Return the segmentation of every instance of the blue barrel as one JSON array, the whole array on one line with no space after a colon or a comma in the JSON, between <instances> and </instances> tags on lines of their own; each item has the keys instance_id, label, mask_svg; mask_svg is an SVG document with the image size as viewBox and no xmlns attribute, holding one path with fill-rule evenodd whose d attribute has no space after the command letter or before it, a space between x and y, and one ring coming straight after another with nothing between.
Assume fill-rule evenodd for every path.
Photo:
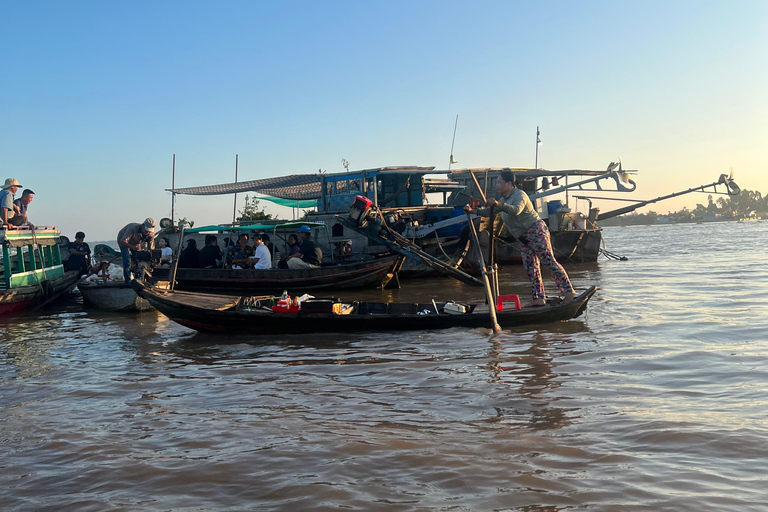
<instances>
[{"instance_id":1,"label":"blue barrel","mask_svg":"<svg viewBox=\"0 0 768 512\"><path fill-rule=\"evenodd\" d=\"M552 201L548 201L548 213L551 214L555 214L560 207L561 209L563 205L562 201L556 200Z\"/></svg>"}]
</instances>

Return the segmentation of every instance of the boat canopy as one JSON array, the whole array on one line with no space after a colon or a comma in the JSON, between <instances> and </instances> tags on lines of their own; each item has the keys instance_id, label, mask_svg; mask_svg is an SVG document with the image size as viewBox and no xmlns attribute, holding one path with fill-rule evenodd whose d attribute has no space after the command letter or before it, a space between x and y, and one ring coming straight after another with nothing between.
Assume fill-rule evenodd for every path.
<instances>
[{"instance_id":1,"label":"boat canopy","mask_svg":"<svg viewBox=\"0 0 768 512\"><path fill-rule=\"evenodd\" d=\"M297 229L303 225L311 227L325 227L325 223L319 222L313 222L298 221L280 224L265 224L243 225L233 226L211 225L195 228L185 229L184 234L190 234L208 232L215 232L222 233L229 232L252 231L271 231L280 229L285 230Z\"/></svg>"}]
</instances>

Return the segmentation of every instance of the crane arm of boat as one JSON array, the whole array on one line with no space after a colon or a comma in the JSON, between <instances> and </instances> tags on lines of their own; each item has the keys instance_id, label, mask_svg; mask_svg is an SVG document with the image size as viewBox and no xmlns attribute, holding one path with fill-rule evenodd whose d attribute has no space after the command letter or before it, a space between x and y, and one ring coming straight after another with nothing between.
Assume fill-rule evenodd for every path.
<instances>
[{"instance_id":1,"label":"crane arm of boat","mask_svg":"<svg viewBox=\"0 0 768 512\"><path fill-rule=\"evenodd\" d=\"M363 226L344 216L336 216L339 222L346 227L363 235L375 242L382 245L399 254L418 261L427 266L467 284L478 286L485 286L484 282L459 269L454 267L423 251L403 236L393 231L387 227L379 212L375 212L371 217L370 221Z\"/></svg>"},{"instance_id":2,"label":"crane arm of boat","mask_svg":"<svg viewBox=\"0 0 768 512\"><path fill-rule=\"evenodd\" d=\"M606 179L614 179L616 186L616 191L621 192L633 192L636 188L636 183L630 178L628 173L620 170L611 170L601 175L597 176L544 191L528 195L532 200L564 192L565 190L577 188L584 191L584 185L592 184L595 188L595 191L605 191L599 182Z\"/></svg>"},{"instance_id":3,"label":"crane arm of boat","mask_svg":"<svg viewBox=\"0 0 768 512\"><path fill-rule=\"evenodd\" d=\"M720 193L717 189L718 185L724 185L726 189L725 194L732 195L738 195L740 192L740 187L733 181L732 177L722 173L720 177L716 182L696 187L662 196L649 200L641 201L635 204L606 212L598 215L597 220L600 221L628 213L647 205L667 199L694 192L705 192L707 188L712 187L714 193Z\"/></svg>"},{"instance_id":4,"label":"crane arm of boat","mask_svg":"<svg viewBox=\"0 0 768 512\"><path fill-rule=\"evenodd\" d=\"M415 236L417 239L421 239L437 230L454 225L468 222L466 218L457 216L444 220L422 226L413 227L413 224L409 224L403 232L404 237L411 237ZM471 215L473 219L478 217L475 215Z\"/></svg>"}]
</instances>

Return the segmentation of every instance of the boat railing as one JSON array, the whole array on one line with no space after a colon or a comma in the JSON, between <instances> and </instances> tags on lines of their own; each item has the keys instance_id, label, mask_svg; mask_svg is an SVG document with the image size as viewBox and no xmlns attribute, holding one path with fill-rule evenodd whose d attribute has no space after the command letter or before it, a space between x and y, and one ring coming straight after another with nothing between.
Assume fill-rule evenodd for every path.
<instances>
[{"instance_id":1,"label":"boat railing","mask_svg":"<svg viewBox=\"0 0 768 512\"><path fill-rule=\"evenodd\" d=\"M2 288L8 289L39 284L44 281L54 279L65 274L62 262L59 241L60 232L54 227L39 227L33 230L28 229L0 230L0 243L2 243L3 271Z\"/></svg>"}]
</instances>

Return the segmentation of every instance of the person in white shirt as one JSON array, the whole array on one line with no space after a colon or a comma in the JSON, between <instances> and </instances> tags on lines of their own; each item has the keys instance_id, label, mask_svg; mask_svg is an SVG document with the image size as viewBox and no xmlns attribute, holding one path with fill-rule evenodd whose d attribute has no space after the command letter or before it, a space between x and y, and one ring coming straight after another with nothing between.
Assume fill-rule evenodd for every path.
<instances>
[{"instance_id":1,"label":"person in white shirt","mask_svg":"<svg viewBox=\"0 0 768 512\"><path fill-rule=\"evenodd\" d=\"M272 261L271 254L267 246L263 243L262 243L260 235L254 235L254 256L250 258L253 269L272 269Z\"/></svg>"},{"instance_id":2,"label":"person in white shirt","mask_svg":"<svg viewBox=\"0 0 768 512\"><path fill-rule=\"evenodd\" d=\"M161 250L161 266L169 266L172 262L172 258L173 252L169 245L169 240L165 237L161 237L158 241L159 246Z\"/></svg>"}]
</instances>

